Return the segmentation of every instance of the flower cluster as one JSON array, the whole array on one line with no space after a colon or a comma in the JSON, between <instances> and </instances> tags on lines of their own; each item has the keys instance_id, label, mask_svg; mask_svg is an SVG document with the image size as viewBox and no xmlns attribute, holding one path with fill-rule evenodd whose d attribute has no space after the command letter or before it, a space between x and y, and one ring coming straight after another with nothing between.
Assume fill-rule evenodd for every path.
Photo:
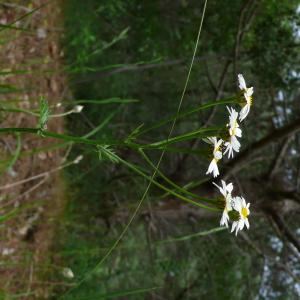
<instances>
[{"instance_id":1,"label":"flower cluster","mask_svg":"<svg viewBox=\"0 0 300 300\"><path fill-rule=\"evenodd\" d=\"M246 118L250 111L250 107L252 103L253 87L247 88L243 75L239 74L238 77L238 84L241 91L238 95L238 102L242 107L239 113L233 107L227 107L229 114L229 121L226 125L226 134L222 138L210 137L203 140L212 145L213 149L212 159L207 170L206 174L212 174L216 178L220 173L218 167L218 161L221 160L224 155L228 154L228 158L232 158L234 156L234 152L239 152L241 145L238 139L242 137L242 131L238 122L242 122ZM250 203L246 204L245 198L239 196L235 197L232 196L233 187L233 183L226 184L225 181L221 180L222 186L215 185L219 190L223 197L218 201L218 205L223 211L219 226L224 226L228 227L229 220L233 221L231 231L232 233L235 229L235 234L246 226L249 230L249 224L248 217L250 213L249 207Z\"/></svg>"},{"instance_id":2,"label":"flower cluster","mask_svg":"<svg viewBox=\"0 0 300 300\"><path fill-rule=\"evenodd\" d=\"M228 227L228 221L231 220L233 221L231 231L232 233L235 229L235 233L237 236L238 231L244 229L245 225L248 230L250 226L249 224L248 217L250 213L249 207L250 203L247 204L244 198L238 196L233 198L232 193L233 187L232 183L226 184L225 181L221 180L222 186L218 186L217 184L213 183L219 190L223 197L220 200L220 207L224 210L220 222L220 226L224 226Z\"/></svg>"},{"instance_id":3,"label":"flower cluster","mask_svg":"<svg viewBox=\"0 0 300 300\"><path fill-rule=\"evenodd\" d=\"M215 178L219 175L218 162L224 155L228 154L228 158L232 158L234 156L234 152L239 152L241 145L238 139L242 137L242 131L239 125L238 120L241 122L246 118L250 110L252 103L253 87L247 88L243 75L239 74L238 77L238 81L239 87L241 91L238 101L242 107L241 111L238 113L235 109L231 107L227 107L229 114L229 121L227 125L227 133L225 137L219 139L216 137L211 137L204 139L205 141L213 146L213 153L211 162L206 173L207 175L212 173Z\"/></svg>"}]
</instances>

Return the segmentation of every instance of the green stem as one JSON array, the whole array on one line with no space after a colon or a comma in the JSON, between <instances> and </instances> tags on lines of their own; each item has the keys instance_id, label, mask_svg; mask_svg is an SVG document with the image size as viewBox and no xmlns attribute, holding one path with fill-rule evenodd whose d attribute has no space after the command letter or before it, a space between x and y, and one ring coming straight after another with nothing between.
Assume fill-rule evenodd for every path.
<instances>
[{"instance_id":1,"label":"green stem","mask_svg":"<svg viewBox=\"0 0 300 300\"><path fill-rule=\"evenodd\" d=\"M35 116L39 117L40 114L29 110L18 108L1 108L2 111L9 112L17 112L24 113Z\"/></svg>"},{"instance_id":2,"label":"green stem","mask_svg":"<svg viewBox=\"0 0 300 300\"><path fill-rule=\"evenodd\" d=\"M199 203L184 196L179 194L172 190L166 187L159 183L143 172L136 166L124 160L114 153L100 146L102 151L106 152L109 156L113 156L114 158L133 171L138 174L145 178L149 181L151 182L158 187L168 192L178 198L184 201L202 208L212 211L219 211L219 209L207 206Z\"/></svg>"},{"instance_id":3,"label":"green stem","mask_svg":"<svg viewBox=\"0 0 300 300\"><path fill-rule=\"evenodd\" d=\"M197 138L202 138L210 136L219 136L223 133L224 129L223 127L213 127L209 128L203 128L184 134L176 136L172 138L149 144L140 147L145 149L150 148L161 148L167 145L175 143L192 139Z\"/></svg>"},{"instance_id":4,"label":"green stem","mask_svg":"<svg viewBox=\"0 0 300 300\"><path fill-rule=\"evenodd\" d=\"M177 190L183 193L192 197L203 201L207 201L211 202L211 200L209 199L201 198L197 195L179 186L162 173L161 171L156 168L149 158L142 149L139 149L139 151L144 158L151 167L155 169L160 176L168 183Z\"/></svg>"},{"instance_id":5,"label":"green stem","mask_svg":"<svg viewBox=\"0 0 300 300\"><path fill-rule=\"evenodd\" d=\"M194 201L173 191L173 190L169 189L157 182L149 176L147 175L134 165L124 160L118 156L114 153L113 153L101 146L109 144L110 145L123 145L130 146L133 148L138 150L141 149L140 145L131 143L129 144L122 142L110 140L90 140L82 137L78 137L62 134L55 133L47 131L42 131L43 137L50 137L60 139L67 141L92 145L96 146L100 146L102 150L132 170L136 173L142 176L160 188L173 195L181 199L182 200L200 207L213 211L219 211L218 209L207 206ZM40 130L35 128L0 128L0 133L29 133L38 134Z\"/></svg>"},{"instance_id":6,"label":"green stem","mask_svg":"<svg viewBox=\"0 0 300 300\"><path fill-rule=\"evenodd\" d=\"M171 122L176 118L178 120L200 111L214 106L228 104L235 103L237 102L236 97L232 97L228 98L216 101L212 101L199 106L195 108L190 109L184 112L177 114L179 115L175 114L145 129L140 131L140 132L135 135L136 137L160 127Z\"/></svg>"},{"instance_id":7,"label":"green stem","mask_svg":"<svg viewBox=\"0 0 300 300\"><path fill-rule=\"evenodd\" d=\"M47 137L59 139L72 142L97 146L98 145L125 145L129 146L133 148L137 148L138 146L139 145L133 143L127 144L121 141L113 140L91 140L83 137L79 137L63 134L61 134L44 130L40 133L42 133L43 137ZM26 133L39 134L40 130L41 129L35 128L0 128L0 134L3 133Z\"/></svg>"},{"instance_id":8,"label":"green stem","mask_svg":"<svg viewBox=\"0 0 300 300\"><path fill-rule=\"evenodd\" d=\"M149 144L144 145L126 141L115 140L111 139L93 140L82 137L73 136L65 134L61 134L45 130L41 131L37 128L0 128L0 133L31 133L36 134L41 133L45 137L60 139L66 141L97 146L100 145L125 146L136 150L141 149L156 149L154 148L160 149L166 145L178 142L187 140L198 137L217 136L221 134L223 130L222 128L203 128L196 131L181 135L165 140Z\"/></svg>"}]
</instances>

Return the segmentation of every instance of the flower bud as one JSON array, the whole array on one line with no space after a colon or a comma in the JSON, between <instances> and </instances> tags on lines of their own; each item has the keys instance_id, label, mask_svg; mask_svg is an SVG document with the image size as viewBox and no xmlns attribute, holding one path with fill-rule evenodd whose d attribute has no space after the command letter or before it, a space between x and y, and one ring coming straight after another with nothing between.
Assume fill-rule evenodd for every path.
<instances>
[{"instance_id":1,"label":"flower bud","mask_svg":"<svg viewBox=\"0 0 300 300\"><path fill-rule=\"evenodd\" d=\"M84 106L80 105L76 105L73 110L74 113L79 113L83 110Z\"/></svg>"}]
</instances>

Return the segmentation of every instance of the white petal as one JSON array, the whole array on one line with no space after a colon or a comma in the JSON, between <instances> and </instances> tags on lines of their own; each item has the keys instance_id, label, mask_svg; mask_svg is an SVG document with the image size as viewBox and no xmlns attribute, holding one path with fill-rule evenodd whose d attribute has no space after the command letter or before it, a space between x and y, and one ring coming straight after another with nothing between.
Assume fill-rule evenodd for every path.
<instances>
[{"instance_id":1,"label":"white petal","mask_svg":"<svg viewBox=\"0 0 300 300\"><path fill-rule=\"evenodd\" d=\"M253 95L254 91L253 87L249 87L251 88L247 88L246 92L248 97L251 97Z\"/></svg>"},{"instance_id":2,"label":"white petal","mask_svg":"<svg viewBox=\"0 0 300 300\"><path fill-rule=\"evenodd\" d=\"M239 224L237 224L236 227L235 231L235 235L236 237L239 230Z\"/></svg>"},{"instance_id":3,"label":"white petal","mask_svg":"<svg viewBox=\"0 0 300 300\"><path fill-rule=\"evenodd\" d=\"M214 146L216 139L216 137L206 137L208 138L203 138L203 142L204 141L209 144L213 144Z\"/></svg>"},{"instance_id":4,"label":"white petal","mask_svg":"<svg viewBox=\"0 0 300 300\"><path fill-rule=\"evenodd\" d=\"M221 194L225 197L226 197L226 190L225 190L221 187L217 185L217 184L213 182L213 183L219 190Z\"/></svg>"},{"instance_id":5,"label":"white petal","mask_svg":"<svg viewBox=\"0 0 300 300\"><path fill-rule=\"evenodd\" d=\"M238 222L234 221L232 224L231 232L233 232L238 224Z\"/></svg>"},{"instance_id":6,"label":"white petal","mask_svg":"<svg viewBox=\"0 0 300 300\"><path fill-rule=\"evenodd\" d=\"M238 112L232 108L231 107L231 111L229 110L227 111L230 111L229 121L231 129L232 128L234 128L236 123L236 120L238 116Z\"/></svg>"},{"instance_id":7,"label":"white petal","mask_svg":"<svg viewBox=\"0 0 300 300\"><path fill-rule=\"evenodd\" d=\"M237 224L236 229L235 235L237 236L238 230L239 230L239 226Z\"/></svg>"},{"instance_id":8,"label":"white petal","mask_svg":"<svg viewBox=\"0 0 300 300\"><path fill-rule=\"evenodd\" d=\"M245 90L247 88L246 85L244 78L242 74L238 74L238 77L239 87L241 90Z\"/></svg>"},{"instance_id":9,"label":"white petal","mask_svg":"<svg viewBox=\"0 0 300 300\"><path fill-rule=\"evenodd\" d=\"M223 154L225 155L229 150L229 147L230 143L228 142L227 141L224 145L226 148Z\"/></svg>"},{"instance_id":10,"label":"white petal","mask_svg":"<svg viewBox=\"0 0 300 300\"><path fill-rule=\"evenodd\" d=\"M247 228L248 230L250 226L248 219L247 217L245 220L246 221L244 221Z\"/></svg>"},{"instance_id":11,"label":"white petal","mask_svg":"<svg viewBox=\"0 0 300 300\"><path fill-rule=\"evenodd\" d=\"M244 220L240 219L239 222L239 230L243 230L244 226L245 225Z\"/></svg>"},{"instance_id":12,"label":"white petal","mask_svg":"<svg viewBox=\"0 0 300 300\"><path fill-rule=\"evenodd\" d=\"M242 130L240 128L236 128L235 135L238 137L242 137Z\"/></svg>"},{"instance_id":13,"label":"white petal","mask_svg":"<svg viewBox=\"0 0 300 300\"><path fill-rule=\"evenodd\" d=\"M222 187L218 186L214 181L213 184L214 185L220 190L221 188Z\"/></svg>"},{"instance_id":14,"label":"white petal","mask_svg":"<svg viewBox=\"0 0 300 300\"><path fill-rule=\"evenodd\" d=\"M233 184L231 183L229 183L226 187L227 190L230 194L232 192L233 188Z\"/></svg>"},{"instance_id":15,"label":"white petal","mask_svg":"<svg viewBox=\"0 0 300 300\"><path fill-rule=\"evenodd\" d=\"M217 164L215 159L213 159L210 164L206 173L207 174L213 173L213 176L216 177L219 175L219 172Z\"/></svg>"},{"instance_id":16,"label":"white petal","mask_svg":"<svg viewBox=\"0 0 300 300\"><path fill-rule=\"evenodd\" d=\"M215 144L215 148L219 148L223 141L222 139L219 139L219 141L216 141Z\"/></svg>"},{"instance_id":17,"label":"white petal","mask_svg":"<svg viewBox=\"0 0 300 300\"><path fill-rule=\"evenodd\" d=\"M227 212L225 211L224 210L220 221L220 226L224 226L228 227L228 223L229 217Z\"/></svg>"},{"instance_id":18,"label":"white petal","mask_svg":"<svg viewBox=\"0 0 300 300\"><path fill-rule=\"evenodd\" d=\"M224 153L225 155L228 151L228 158L233 157L233 149L231 144L229 143L227 143L225 152Z\"/></svg>"},{"instance_id":19,"label":"white petal","mask_svg":"<svg viewBox=\"0 0 300 300\"><path fill-rule=\"evenodd\" d=\"M241 198L241 202L243 207L246 207L246 202L244 198L245 197L239 197Z\"/></svg>"},{"instance_id":20,"label":"white petal","mask_svg":"<svg viewBox=\"0 0 300 300\"><path fill-rule=\"evenodd\" d=\"M216 163L213 170L213 176L216 177L220 174L218 168L218 167Z\"/></svg>"},{"instance_id":21,"label":"white petal","mask_svg":"<svg viewBox=\"0 0 300 300\"><path fill-rule=\"evenodd\" d=\"M226 182L223 180L221 180L223 190L226 191Z\"/></svg>"},{"instance_id":22,"label":"white petal","mask_svg":"<svg viewBox=\"0 0 300 300\"><path fill-rule=\"evenodd\" d=\"M207 174L208 174L212 173L214 166L214 160L215 162L214 158L209 165L208 169L206 173Z\"/></svg>"},{"instance_id":23,"label":"white petal","mask_svg":"<svg viewBox=\"0 0 300 300\"><path fill-rule=\"evenodd\" d=\"M242 122L247 116L250 110L250 105L246 104L242 109L240 112L240 115L239 120Z\"/></svg>"},{"instance_id":24,"label":"white petal","mask_svg":"<svg viewBox=\"0 0 300 300\"><path fill-rule=\"evenodd\" d=\"M241 145L240 144L240 143L235 136L232 136L231 139L231 147L232 147L234 151L239 152L239 149Z\"/></svg>"},{"instance_id":25,"label":"white petal","mask_svg":"<svg viewBox=\"0 0 300 300\"><path fill-rule=\"evenodd\" d=\"M227 109L230 115L231 115L231 109L233 108L229 108L227 105L226 107Z\"/></svg>"},{"instance_id":26,"label":"white petal","mask_svg":"<svg viewBox=\"0 0 300 300\"><path fill-rule=\"evenodd\" d=\"M241 204L240 197L234 197L232 200L232 206L236 211L240 212L242 207L241 208Z\"/></svg>"}]
</instances>

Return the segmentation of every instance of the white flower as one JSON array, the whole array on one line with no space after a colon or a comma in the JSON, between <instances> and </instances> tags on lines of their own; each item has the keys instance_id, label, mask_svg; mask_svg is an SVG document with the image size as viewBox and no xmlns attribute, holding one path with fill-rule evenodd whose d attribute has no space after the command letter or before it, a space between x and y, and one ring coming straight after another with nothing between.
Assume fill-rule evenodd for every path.
<instances>
[{"instance_id":1,"label":"white flower","mask_svg":"<svg viewBox=\"0 0 300 300\"><path fill-rule=\"evenodd\" d=\"M218 162L222 157L222 153L220 150L221 144L222 146L223 140L221 139L217 140L217 138L215 137L210 137L204 140L214 146L213 154L213 158L210 164L206 173L207 174L213 173L213 176L216 177L219 175L219 172L217 164Z\"/></svg>"},{"instance_id":2,"label":"white flower","mask_svg":"<svg viewBox=\"0 0 300 300\"><path fill-rule=\"evenodd\" d=\"M232 203L232 208L238 212L239 214L239 220L233 222L231 231L232 233L235 229L236 231L236 236L238 231L243 229L245 224L248 230L250 226L249 224L248 217L250 213L249 207L250 205L250 203L246 204L246 202L244 198L242 197L234 197Z\"/></svg>"},{"instance_id":3,"label":"white flower","mask_svg":"<svg viewBox=\"0 0 300 300\"><path fill-rule=\"evenodd\" d=\"M238 74L238 77L239 87L242 91L246 102L240 112L240 115L239 120L242 121L245 119L248 114L250 110L250 105L251 107L252 103L253 87L247 88L244 78L242 74Z\"/></svg>"},{"instance_id":4,"label":"white flower","mask_svg":"<svg viewBox=\"0 0 300 300\"><path fill-rule=\"evenodd\" d=\"M219 189L220 193L224 196L224 208L222 216L220 222L220 226L224 226L228 227L228 225L229 217L228 212L232 210L231 201L232 203L232 198L231 193L233 189L233 187L232 183L228 183L230 184L226 185L225 181L221 180L222 186L223 187L218 186L216 183L212 183Z\"/></svg>"},{"instance_id":5,"label":"white flower","mask_svg":"<svg viewBox=\"0 0 300 300\"><path fill-rule=\"evenodd\" d=\"M241 137L242 135L242 131L239 127L239 125L237 121L238 116L238 112L232 108L227 108L228 110L230 115L229 116L229 124L226 125L229 127L229 132L230 138L229 136L229 141L225 143L226 149L224 153L225 155L228 151L228 158L233 157L233 152L239 152L240 144L240 143L237 139L237 137Z\"/></svg>"}]
</instances>

